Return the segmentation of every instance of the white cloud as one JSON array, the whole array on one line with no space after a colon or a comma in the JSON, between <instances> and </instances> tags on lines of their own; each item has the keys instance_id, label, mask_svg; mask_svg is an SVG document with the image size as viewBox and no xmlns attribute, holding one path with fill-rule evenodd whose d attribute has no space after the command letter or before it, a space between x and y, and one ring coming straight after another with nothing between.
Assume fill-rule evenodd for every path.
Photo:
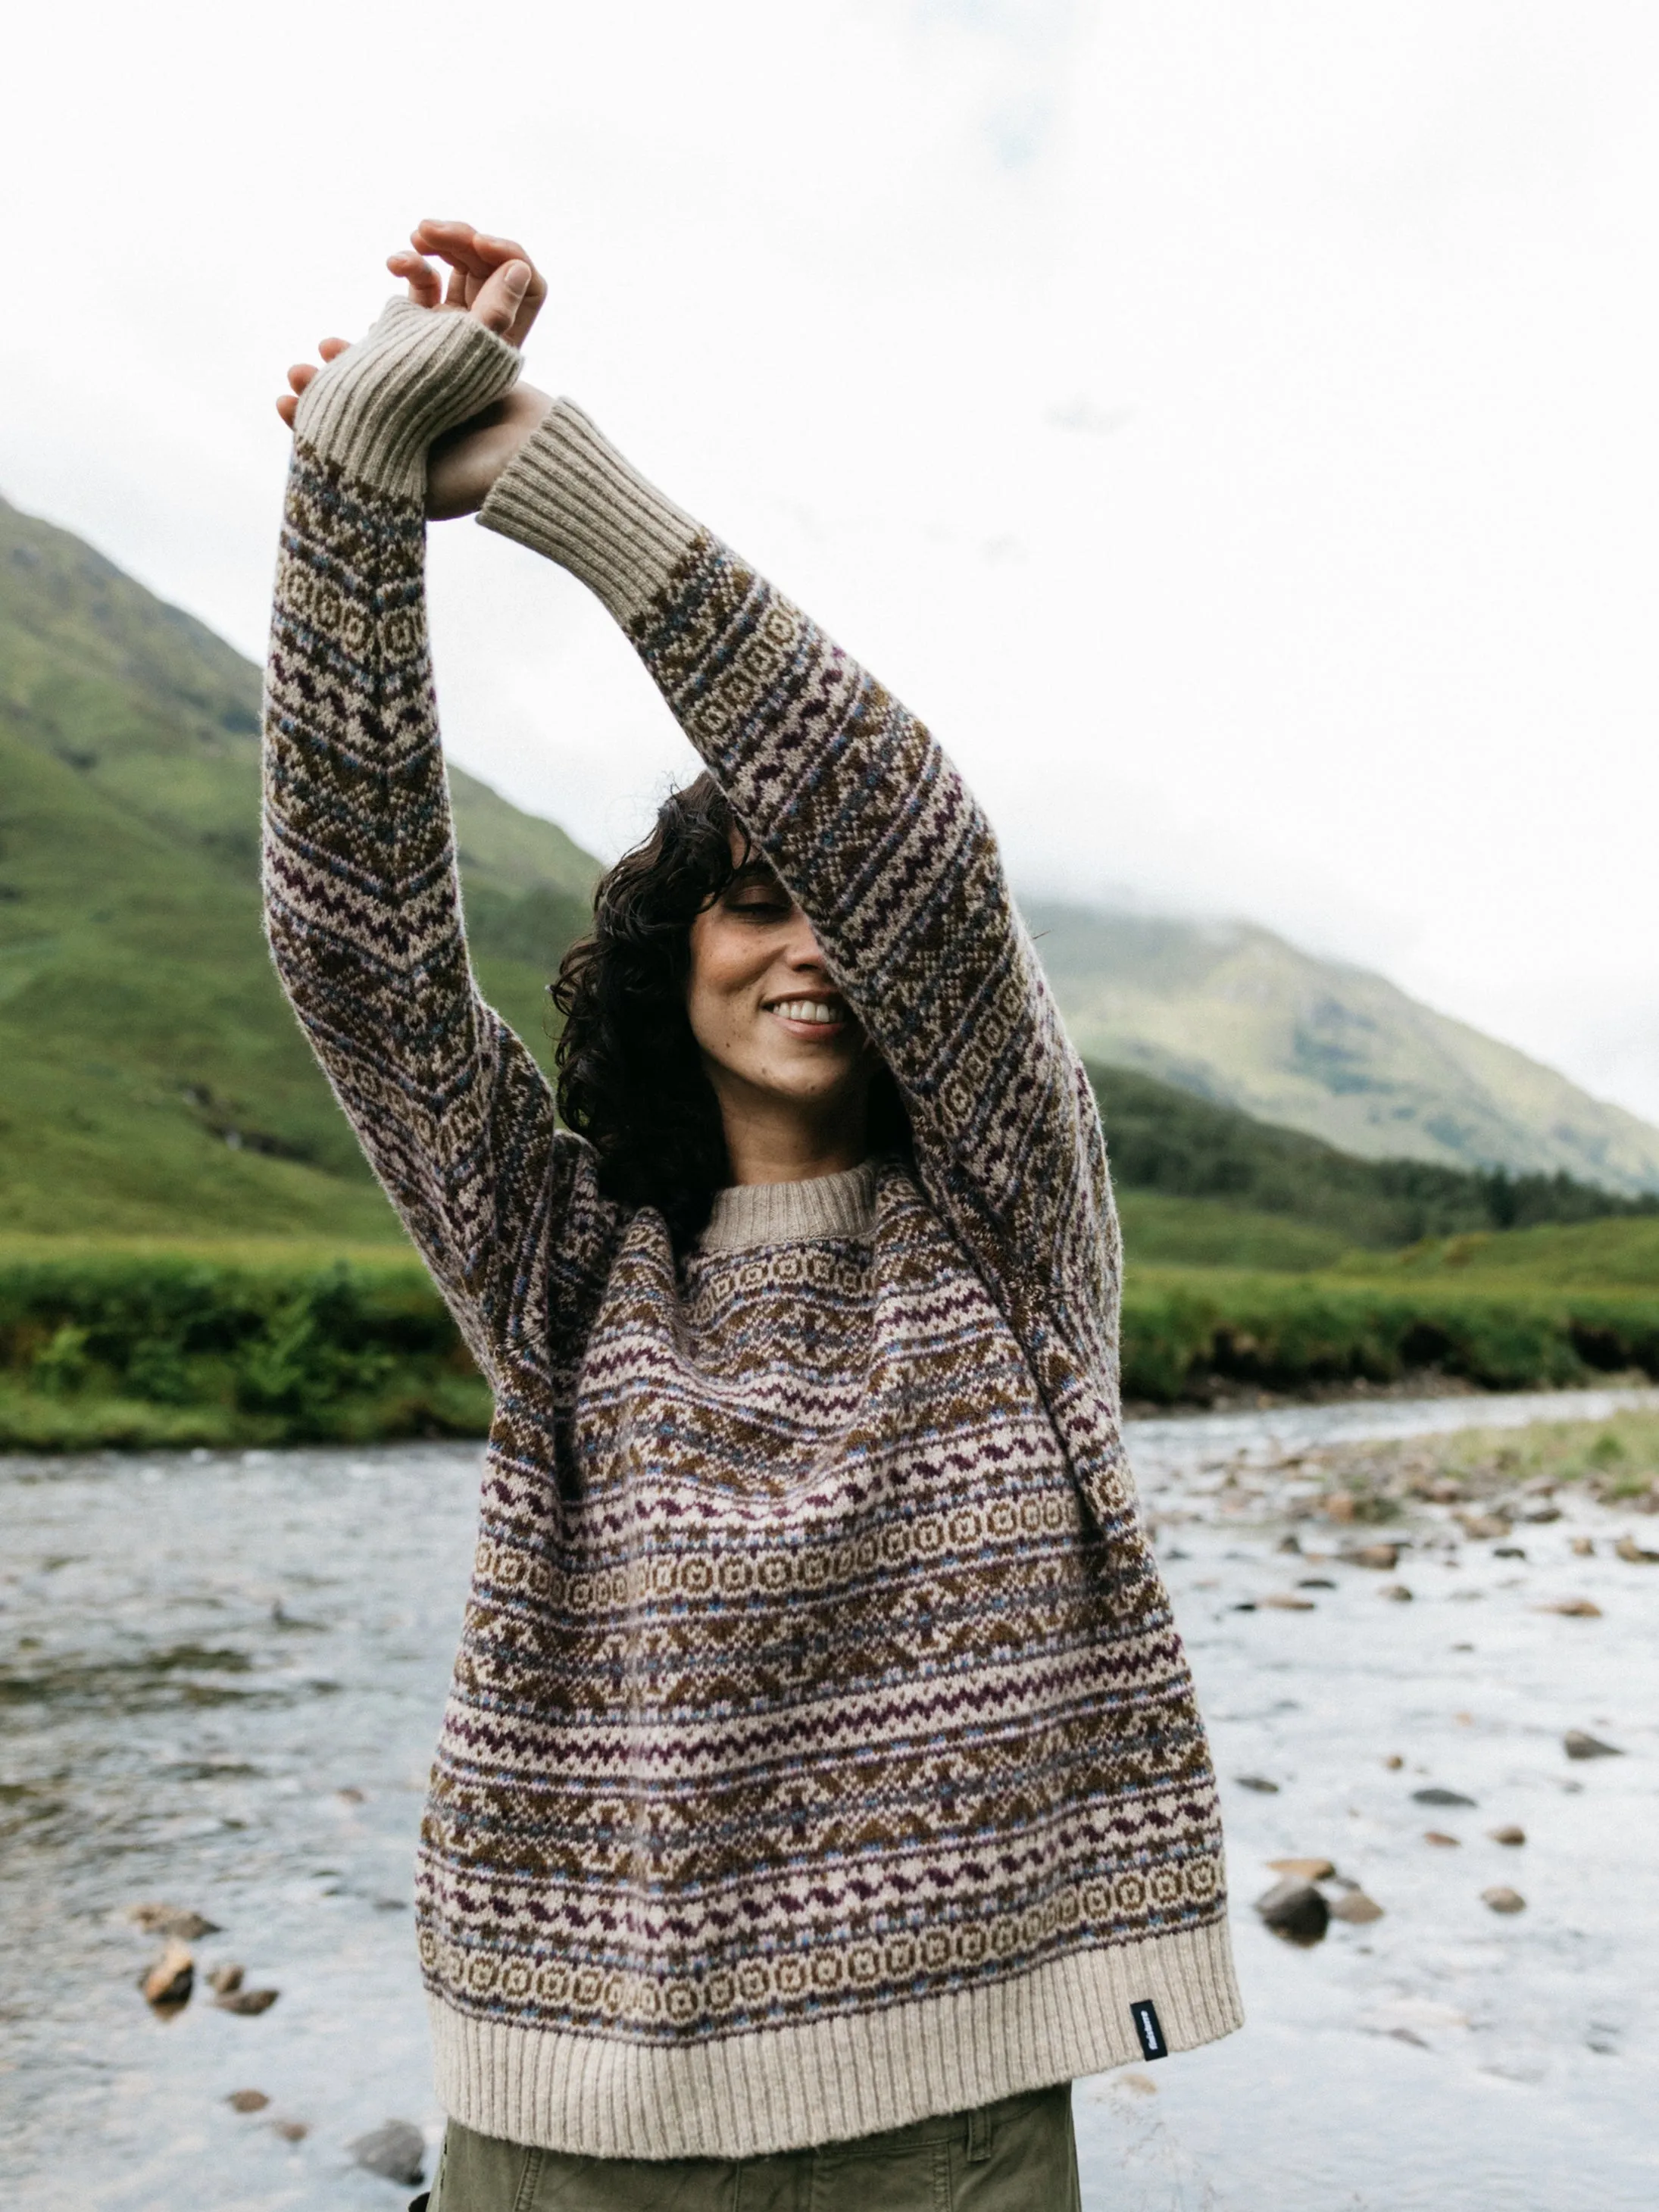
<instances>
[{"instance_id":1,"label":"white cloud","mask_svg":"<svg viewBox=\"0 0 1659 2212\"><path fill-rule=\"evenodd\" d=\"M531 374L580 397L647 470L760 562L934 722L982 791L1023 877L1084 889L1119 883L1209 912L1242 910L1360 960L1659 1115L1659 898L1651 516L1659 504L1652 270L1659 230L1658 18L1620 0L1572 12L1526 0L1265 0L1242 10L1205 0L848 0L501 5L482 31L426 0L306 0L267 20L200 3L137 11L96 0L14 23L0 186L13 219L12 310L0 346L0 489L66 524L257 652L283 456L270 402L283 364L326 330L360 326L387 289L379 262L418 214L462 211L520 232L553 280ZM442 701L457 757L607 849L628 837L685 750L625 646L575 587L474 530L436 532L434 594Z\"/></svg>"}]
</instances>

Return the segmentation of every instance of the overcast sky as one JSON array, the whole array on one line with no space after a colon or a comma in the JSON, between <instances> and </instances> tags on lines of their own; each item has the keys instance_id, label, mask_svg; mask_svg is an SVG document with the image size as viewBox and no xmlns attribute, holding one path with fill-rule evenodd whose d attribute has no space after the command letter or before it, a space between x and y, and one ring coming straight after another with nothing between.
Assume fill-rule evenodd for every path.
<instances>
[{"instance_id":1,"label":"overcast sky","mask_svg":"<svg viewBox=\"0 0 1659 2212\"><path fill-rule=\"evenodd\" d=\"M11 20L0 171L12 271L0 333L0 492L75 530L254 654L261 651L285 444L270 403L284 366L327 331L355 335L390 289L380 264L420 215L458 215L521 236L552 283L527 374L580 399L646 471L757 562L927 718L971 775L1026 887L1249 916L1367 966L1659 1119L1659 677L1654 646L1659 484L1659 9L1620 0L500 0L486 17L427 0L308 0L270 10L91 0ZM446 729L456 758L609 855L690 757L628 649L577 585L468 524L435 533L435 628Z\"/></svg>"}]
</instances>

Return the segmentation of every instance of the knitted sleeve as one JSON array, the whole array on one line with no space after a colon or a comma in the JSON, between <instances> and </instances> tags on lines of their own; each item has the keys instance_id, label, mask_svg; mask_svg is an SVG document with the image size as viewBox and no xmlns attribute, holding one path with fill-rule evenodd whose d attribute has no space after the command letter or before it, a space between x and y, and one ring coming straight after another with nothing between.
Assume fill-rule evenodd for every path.
<instances>
[{"instance_id":1,"label":"knitted sleeve","mask_svg":"<svg viewBox=\"0 0 1659 2212\"><path fill-rule=\"evenodd\" d=\"M480 520L553 558L589 584L623 627L690 739L813 924L830 967L899 1081L910 1109L923 1188L1018 1321L1056 1323L1078 1351L1110 1354L1115 1335L1117 1237L1095 1102L1009 894L993 834L953 767L927 732L902 705L726 548L641 480L574 405L561 400L495 485Z\"/></svg>"},{"instance_id":2,"label":"knitted sleeve","mask_svg":"<svg viewBox=\"0 0 1659 2212\"><path fill-rule=\"evenodd\" d=\"M471 317L394 302L368 337L316 378L301 401L282 536L266 686L263 876L268 939L284 988L373 1166L437 1279L484 1372L499 1384L523 1260L550 1204L569 1208L584 1148L556 1130L550 1088L530 1054L477 994L465 945L446 776L440 749L425 619L423 498L426 447L434 436L498 398L517 376L519 355Z\"/></svg>"}]
</instances>

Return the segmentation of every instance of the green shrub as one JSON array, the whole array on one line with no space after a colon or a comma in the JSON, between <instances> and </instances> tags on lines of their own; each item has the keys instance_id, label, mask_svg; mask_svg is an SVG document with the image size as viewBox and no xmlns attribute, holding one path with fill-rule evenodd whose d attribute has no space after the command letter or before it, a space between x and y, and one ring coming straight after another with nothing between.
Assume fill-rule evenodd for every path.
<instances>
[{"instance_id":1,"label":"green shrub","mask_svg":"<svg viewBox=\"0 0 1659 2212\"><path fill-rule=\"evenodd\" d=\"M1356 1382L1392 1382L1422 1370L1437 1370L1488 1389L1509 1390L1584 1383L1601 1372L1644 1371L1659 1376L1659 1299L1516 1289L1462 1291L1454 1286L1376 1287L1333 1280L1145 1271L1131 1274L1125 1304L1122 1346L1124 1395L1163 1403L1205 1395L1216 1382L1254 1383L1276 1391Z\"/></svg>"},{"instance_id":2,"label":"green shrub","mask_svg":"<svg viewBox=\"0 0 1659 2212\"><path fill-rule=\"evenodd\" d=\"M54 1255L36 1250L0 1252L0 1443L38 1449L74 1448L90 1442L297 1442L416 1434L476 1434L488 1426L489 1396L435 1289L411 1253L355 1259L180 1249L73 1249Z\"/></svg>"}]
</instances>

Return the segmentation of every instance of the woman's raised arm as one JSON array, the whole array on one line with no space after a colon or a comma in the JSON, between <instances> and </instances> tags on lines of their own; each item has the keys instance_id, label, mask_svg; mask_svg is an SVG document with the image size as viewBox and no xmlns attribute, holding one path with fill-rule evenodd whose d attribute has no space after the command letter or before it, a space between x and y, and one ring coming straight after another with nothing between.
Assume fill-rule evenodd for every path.
<instances>
[{"instance_id":1,"label":"woman's raised arm","mask_svg":"<svg viewBox=\"0 0 1659 2212\"><path fill-rule=\"evenodd\" d=\"M1118 1249L1101 1132L1091 1085L1068 1042L1006 884L993 834L945 753L906 708L731 551L639 477L574 404L558 402L491 489L480 520L556 560L590 584L624 628L695 746L812 923L830 969L902 1087L915 1131L920 1172L929 1195L1028 1334L1054 1325L1093 1352L1115 1327Z\"/></svg>"},{"instance_id":2,"label":"woman's raised arm","mask_svg":"<svg viewBox=\"0 0 1659 2212\"><path fill-rule=\"evenodd\" d=\"M476 992L463 938L454 847L428 657L423 584L427 453L434 439L501 399L519 375L517 343L539 301L538 280L518 251L502 243L492 259L473 248L453 265L447 300L420 252L392 258L410 288L357 345L326 344L325 369L297 369L281 410L295 432L278 568L266 690L264 872L268 938L283 986L374 1168L441 1285L486 1374L501 1381L526 1255L553 1206L578 1205L582 1147L556 1134L550 1091L532 1056Z\"/></svg>"}]
</instances>

